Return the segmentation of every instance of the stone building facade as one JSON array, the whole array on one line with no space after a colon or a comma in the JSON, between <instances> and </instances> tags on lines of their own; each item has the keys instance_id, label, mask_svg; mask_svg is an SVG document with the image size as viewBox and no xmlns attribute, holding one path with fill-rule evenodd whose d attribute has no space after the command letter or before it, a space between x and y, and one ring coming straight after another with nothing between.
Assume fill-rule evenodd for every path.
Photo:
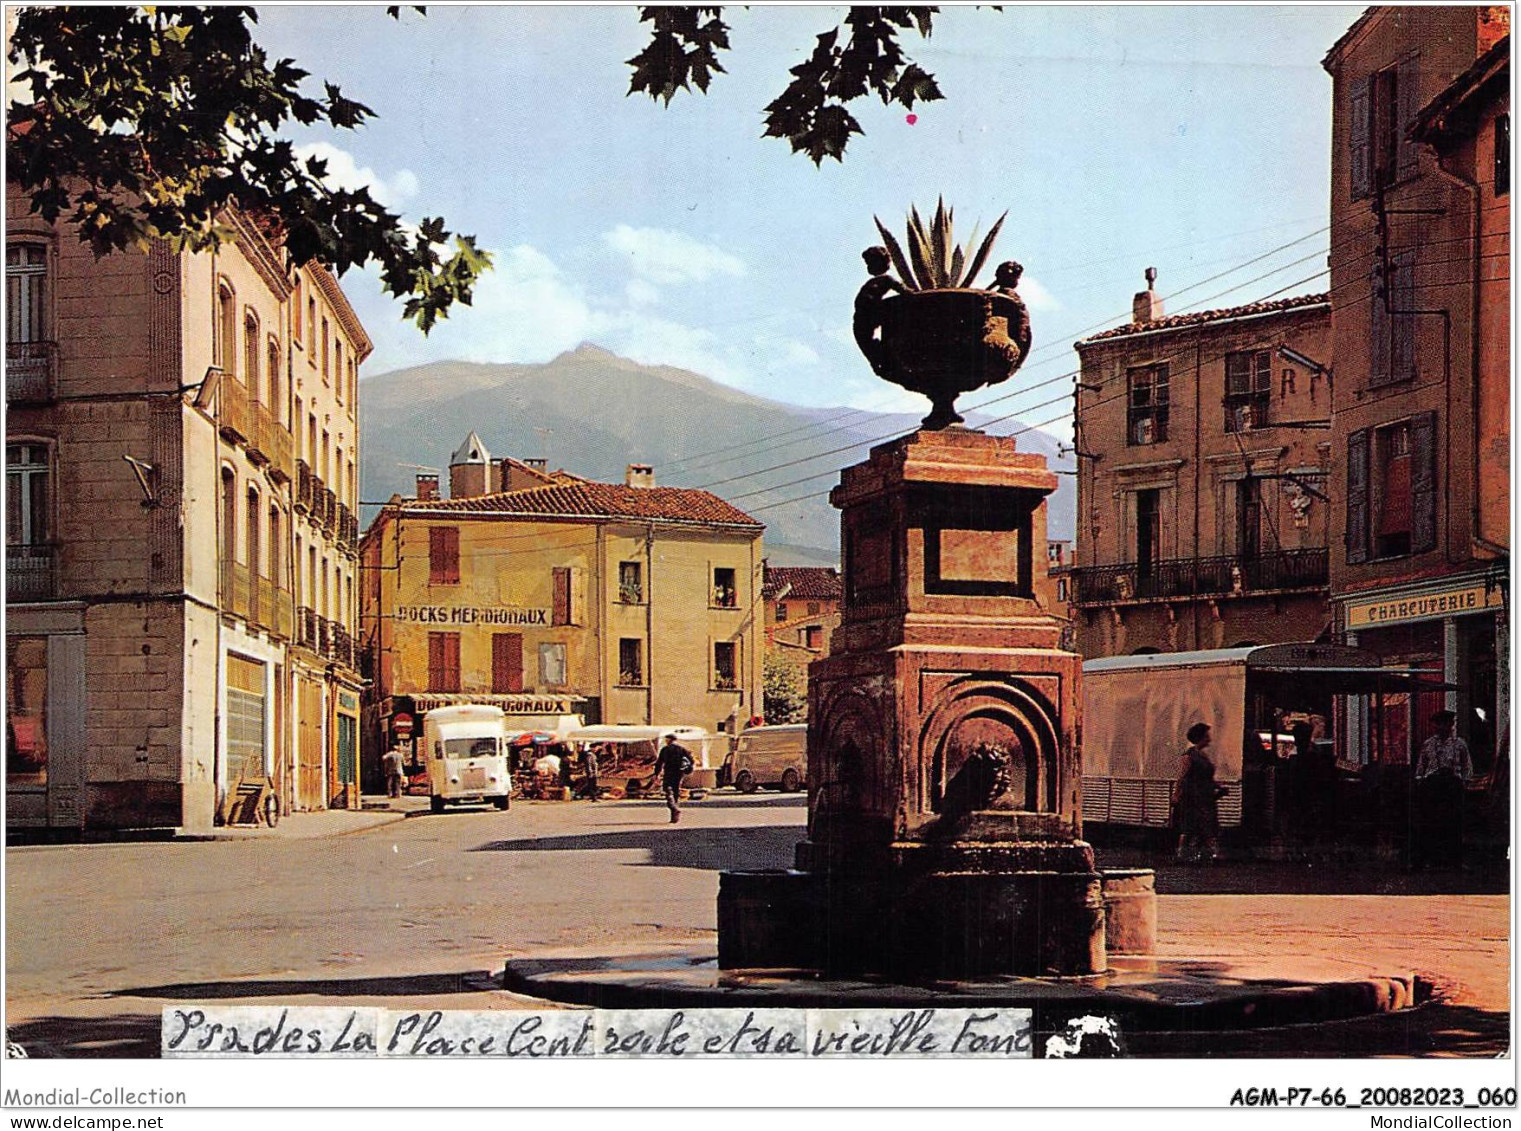
<instances>
[{"instance_id":1,"label":"stone building facade","mask_svg":"<svg viewBox=\"0 0 1521 1131\"><path fill-rule=\"evenodd\" d=\"M655 487L649 467L631 464L623 484L602 483L512 460L493 463L473 436L456 452L450 480L468 493L440 499L436 477L420 476L417 498L392 498L362 538L362 645L373 685L369 726L376 742L388 744L396 737L395 719L449 703L496 703L526 726L552 726L560 715L581 715L588 723L676 725L732 730L760 710L762 524L704 490ZM515 490L469 494L472 486L513 480L534 484Z\"/></svg>"},{"instance_id":2,"label":"stone building facade","mask_svg":"<svg viewBox=\"0 0 1521 1131\"><path fill-rule=\"evenodd\" d=\"M1075 413L1079 461L1077 543L1072 567L1056 575L1067 584L1077 649L1087 658L1317 639L1328 628L1326 551L1330 519L1326 491L1330 408L1330 304L1325 294L1166 317L1149 271L1147 290L1135 295L1133 322L1075 343L1082 363Z\"/></svg>"},{"instance_id":3,"label":"stone building facade","mask_svg":"<svg viewBox=\"0 0 1521 1131\"><path fill-rule=\"evenodd\" d=\"M1334 82L1331 211L1334 396L1331 442L1333 498L1330 579L1336 622L1347 642L1371 649L1392 666L1426 669L1457 688L1424 696L1416 703L1394 695L1382 706L1356 701L1350 711L1346 757L1404 763L1431 732L1430 715L1438 708L1452 709L1481 769L1490 766L1498 740L1508 731L1509 635L1509 10L1495 6L1423 8L1371 7L1331 49L1323 62Z\"/></svg>"},{"instance_id":4,"label":"stone building facade","mask_svg":"<svg viewBox=\"0 0 1521 1131\"><path fill-rule=\"evenodd\" d=\"M840 603L843 592L839 570L832 567L780 567L766 563L764 567L763 597L764 601L765 646L767 654L804 669L813 660L828 654L831 635L840 622Z\"/></svg>"},{"instance_id":5,"label":"stone building facade","mask_svg":"<svg viewBox=\"0 0 1521 1131\"><path fill-rule=\"evenodd\" d=\"M335 796L330 782L303 800L293 757L302 711L293 687L301 639L297 611L308 592L296 567L298 547L319 546L330 567L357 541L357 524L334 521L319 535L301 538L298 391L309 386L292 321L298 292L315 296L349 377L345 426L331 424L336 401L307 396L331 433L352 437L358 366L370 348L333 278L318 266L294 269L246 216L228 216L235 239L214 253L120 253L97 260L70 229L31 216L15 186L8 186L6 452L7 826L72 831L142 827L201 830L226 817L247 786L272 782L282 808L321 807ZM319 648L311 657L327 712L339 682L354 686L351 663ZM323 777L339 775L334 729L326 714L317 720ZM352 629L353 616L330 604L331 623Z\"/></svg>"}]
</instances>

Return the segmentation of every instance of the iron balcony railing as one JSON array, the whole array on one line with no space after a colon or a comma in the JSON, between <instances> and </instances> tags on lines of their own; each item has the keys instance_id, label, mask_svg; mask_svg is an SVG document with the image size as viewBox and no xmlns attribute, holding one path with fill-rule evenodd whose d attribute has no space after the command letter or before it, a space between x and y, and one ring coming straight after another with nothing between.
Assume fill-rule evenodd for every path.
<instances>
[{"instance_id":1,"label":"iron balcony railing","mask_svg":"<svg viewBox=\"0 0 1521 1131\"><path fill-rule=\"evenodd\" d=\"M310 511L312 506L313 494L313 489L315 482L310 466L303 460L297 459L296 464L296 492L293 505L299 510Z\"/></svg>"},{"instance_id":2,"label":"iron balcony railing","mask_svg":"<svg viewBox=\"0 0 1521 1131\"><path fill-rule=\"evenodd\" d=\"M6 546L6 601L11 602L24 602L50 599L56 595L56 546L50 543L12 544Z\"/></svg>"},{"instance_id":3,"label":"iron balcony railing","mask_svg":"<svg viewBox=\"0 0 1521 1131\"><path fill-rule=\"evenodd\" d=\"M302 606L297 609L296 628L296 643L301 646L314 651L318 651L318 632L317 627L318 619L313 608Z\"/></svg>"},{"instance_id":4,"label":"iron balcony railing","mask_svg":"<svg viewBox=\"0 0 1521 1131\"><path fill-rule=\"evenodd\" d=\"M1328 550L1321 547L1247 556L1227 556L1159 561L1144 570L1136 563L1077 568L1072 571L1076 602L1079 606L1199 596L1214 596L1318 588L1328 585Z\"/></svg>"},{"instance_id":5,"label":"iron balcony railing","mask_svg":"<svg viewBox=\"0 0 1521 1131\"><path fill-rule=\"evenodd\" d=\"M337 515L336 511L337 505L336 497L330 488L322 484L319 489L322 496L322 502L320 507L322 528L330 535L334 532Z\"/></svg>"},{"instance_id":6,"label":"iron balcony railing","mask_svg":"<svg viewBox=\"0 0 1521 1131\"><path fill-rule=\"evenodd\" d=\"M53 400L56 394L57 358L57 343L49 341L7 342L6 359L6 401L11 404L44 403Z\"/></svg>"}]
</instances>

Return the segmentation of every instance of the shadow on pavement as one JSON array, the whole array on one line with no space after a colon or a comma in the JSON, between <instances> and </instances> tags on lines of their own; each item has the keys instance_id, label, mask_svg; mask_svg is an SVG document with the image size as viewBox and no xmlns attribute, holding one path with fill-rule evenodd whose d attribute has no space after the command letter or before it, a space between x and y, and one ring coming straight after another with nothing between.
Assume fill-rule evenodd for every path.
<instances>
[{"instance_id":1,"label":"shadow on pavement","mask_svg":"<svg viewBox=\"0 0 1521 1131\"><path fill-rule=\"evenodd\" d=\"M1466 872L1457 870L1406 872L1390 861L1370 860L1358 863L1272 862L1230 862L1219 864L1182 865L1143 854L1100 850L1096 853L1099 868L1139 867L1156 869L1156 891L1163 895L1186 894L1248 894L1403 895L1506 894L1509 890L1509 874L1500 869Z\"/></svg>"},{"instance_id":2,"label":"shadow on pavement","mask_svg":"<svg viewBox=\"0 0 1521 1131\"><path fill-rule=\"evenodd\" d=\"M24 1051L28 1058L157 1058L160 1053L160 1019L158 1015L121 1014L107 1017L82 1017L46 1016L7 1026L6 1037Z\"/></svg>"},{"instance_id":3,"label":"shadow on pavement","mask_svg":"<svg viewBox=\"0 0 1521 1131\"><path fill-rule=\"evenodd\" d=\"M691 868L703 870L749 870L787 868L793 864L795 846L807 835L803 828L791 825L732 828L678 827L491 841L470 850L478 852L598 851L640 849L651 854L640 866Z\"/></svg>"},{"instance_id":4,"label":"shadow on pavement","mask_svg":"<svg viewBox=\"0 0 1521 1131\"><path fill-rule=\"evenodd\" d=\"M499 989L501 984L487 970L390 977L230 980L171 984L130 988L113 991L105 996L204 1001L208 1000L313 995L328 997L395 996L424 996L470 993Z\"/></svg>"}]
</instances>

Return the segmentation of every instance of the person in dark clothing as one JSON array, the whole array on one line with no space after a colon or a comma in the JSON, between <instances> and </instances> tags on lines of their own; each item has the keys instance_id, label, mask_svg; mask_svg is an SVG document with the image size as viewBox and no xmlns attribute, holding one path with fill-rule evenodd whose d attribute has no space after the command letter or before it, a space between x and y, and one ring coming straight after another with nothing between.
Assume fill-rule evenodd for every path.
<instances>
[{"instance_id":1,"label":"person in dark clothing","mask_svg":"<svg viewBox=\"0 0 1521 1131\"><path fill-rule=\"evenodd\" d=\"M1210 860L1217 860L1219 830L1218 799L1226 790L1215 783L1215 765L1206 752L1212 741L1211 727L1203 722L1192 725L1187 733L1189 745L1182 758L1182 769L1174 791L1173 806L1175 827L1178 833L1178 859L1185 859L1185 850L1191 848L1197 853L1207 854Z\"/></svg>"},{"instance_id":2,"label":"person in dark clothing","mask_svg":"<svg viewBox=\"0 0 1521 1131\"><path fill-rule=\"evenodd\" d=\"M695 763L689 751L677 743L675 734L667 734L657 758L651 779L660 778L665 800L670 813L670 823L678 823L680 818L680 794L682 779L693 770Z\"/></svg>"},{"instance_id":3,"label":"person in dark clothing","mask_svg":"<svg viewBox=\"0 0 1521 1131\"><path fill-rule=\"evenodd\" d=\"M598 800L599 784L598 780L599 772L598 749L597 745L589 745L583 753L582 758L583 779L580 789L579 795L594 801Z\"/></svg>"}]
</instances>

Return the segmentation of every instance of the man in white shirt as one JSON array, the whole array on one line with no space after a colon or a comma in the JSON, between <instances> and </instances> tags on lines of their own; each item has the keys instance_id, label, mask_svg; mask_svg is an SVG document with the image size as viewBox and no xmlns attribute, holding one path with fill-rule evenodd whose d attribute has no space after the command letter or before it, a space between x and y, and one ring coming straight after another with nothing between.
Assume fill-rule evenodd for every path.
<instances>
[{"instance_id":1,"label":"man in white shirt","mask_svg":"<svg viewBox=\"0 0 1521 1131\"><path fill-rule=\"evenodd\" d=\"M1466 742L1455 734L1456 715L1450 711L1442 710L1435 713L1431 720L1437 732L1422 745L1415 767L1416 843L1412 845L1412 863L1418 866L1430 862L1452 865L1462 863L1462 822L1465 784L1473 777L1472 761Z\"/></svg>"}]
</instances>

